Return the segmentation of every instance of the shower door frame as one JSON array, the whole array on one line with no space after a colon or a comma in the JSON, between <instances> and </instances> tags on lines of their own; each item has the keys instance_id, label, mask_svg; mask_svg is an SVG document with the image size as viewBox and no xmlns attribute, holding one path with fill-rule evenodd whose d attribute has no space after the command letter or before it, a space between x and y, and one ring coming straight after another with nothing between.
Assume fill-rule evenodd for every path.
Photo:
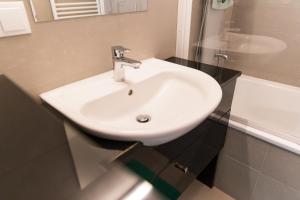
<instances>
[{"instance_id":1,"label":"shower door frame","mask_svg":"<svg viewBox=\"0 0 300 200\"><path fill-rule=\"evenodd\" d=\"M188 59L189 48L190 42L191 18L192 20L192 10L193 0L179 0L178 3L178 9L177 28L177 32L176 51L176 57L182 58L184 59Z\"/></svg>"}]
</instances>

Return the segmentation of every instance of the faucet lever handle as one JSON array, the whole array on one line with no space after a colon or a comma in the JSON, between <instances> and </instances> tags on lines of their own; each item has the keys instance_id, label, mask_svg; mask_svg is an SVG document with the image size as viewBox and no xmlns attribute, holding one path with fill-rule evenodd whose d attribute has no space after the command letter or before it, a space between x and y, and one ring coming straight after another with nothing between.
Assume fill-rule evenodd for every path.
<instances>
[{"instance_id":1,"label":"faucet lever handle","mask_svg":"<svg viewBox=\"0 0 300 200\"><path fill-rule=\"evenodd\" d=\"M112 49L112 53L113 57L118 58L122 58L124 57L124 53L130 52L130 49L126 48L122 46L113 46Z\"/></svg>"}]
</instances>

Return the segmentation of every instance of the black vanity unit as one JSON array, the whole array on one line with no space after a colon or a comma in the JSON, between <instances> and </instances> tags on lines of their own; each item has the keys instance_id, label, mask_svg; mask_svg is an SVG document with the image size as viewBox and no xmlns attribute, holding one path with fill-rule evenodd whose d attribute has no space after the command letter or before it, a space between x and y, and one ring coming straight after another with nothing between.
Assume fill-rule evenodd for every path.
<instances>
[{"instance_id":1,"label":"black vanity unit","mask_svg":"<svg viewBox=\"0 0 300 200\"><path fill-rule=\"evenodd\" d=\"M18 199L31 200L44 200L63 199L70 196L78 194L79 187L73 165L72 159L63 125L54 115L37 103L5 76L0 75L0 200L20 200Z\"/></svg>"},{"instance_id":2,"label":"black vanity unit","mask_svg":"<svg viewBox=\"0 0 300 200\"><path fill-rule=\"evenodd\" d=\"M103 140L93 137L81 132L74 127L69 126L43 106L39 105L27 94L4 75L0 75L0 200L7 200L113 200L121 199L130 193L132 189L144 183L144 180L121 165L105 163L98 163L99 159L103 161L124 152L134 144L130 143ZM148 199L158 200L163 199L161 194L153 188L147 195ZM78 158L82 159L78 163Z\"/></svg>"},{"instance_id":3,"label":"black vanity unit","mask_svg":"<svg viewBox=\"0 0 300 200\"><path fill-rule=\"evenodd\" d=\"M18 200L22 199L29 200L41 199L45 200L76 199L81 200L106 199L112 193L116 195L117 187L126 188L130 190L146 180L152 183L158 191L171 199L176 199L187 187L196 178L212 187L218 155L224 143L227 127L227 122L230 110L236 79L240 74L239 72L198 63L172 57L168 61L197 69L209 74L217 80L221 86L223 91L222 102L212 115L191 132L169 143L154 147L145 147L140 143L121 142L106 140L92 136L55 111L47 109L43 106L39 105L7 78L0 74L0 199ZM155 191L150 194L152 199L158 199ZM113 163L117 163L119 167L115 168Z\"/></svg>"},{"instance_id":4,"label":"black vanity unit","mask_svg":"<svg viewBox=\"0 0 300 200\"><path fill-rule=\"evenodd\" d=\"M167 190L161 191L172 197L176 191L179 196L196 177L200 181L211 187L214 185L214 177L219 153L223 147L225 139L234 91L237 77L242 73L232 70L186 60L174 57L170 57L167 61L200 70L212 76L221 86L223 94L222 100L219 106L208 118L192 131L177 139L162 145L154 147L146 147L139 145L134 148L129 153L123 155L120 159L126 163L134 161L146 168L151 170L152 174L150 178L148 176L149 181L155 184L159 178L160 179L173 187L173 190Z\"/></svg>"}]
</instances>

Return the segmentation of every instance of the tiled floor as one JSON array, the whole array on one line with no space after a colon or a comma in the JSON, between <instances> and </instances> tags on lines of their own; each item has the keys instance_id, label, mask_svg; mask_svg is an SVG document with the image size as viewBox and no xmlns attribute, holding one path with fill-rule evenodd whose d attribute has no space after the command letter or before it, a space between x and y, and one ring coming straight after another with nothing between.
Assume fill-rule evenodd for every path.
<instances>
[{"instance_id":1,"label":"tiled floor","mask_svg":"<svg viewBox=\"0 0 300 200\"><path fill-rule=\"evenodd\" d=\"M180 200L234 200L234 199L217 188L215 187L211 189L206 186L202 184L198 181L194 181L190 187L183 193L179 199Z\"/></svg>"}]
</instances>

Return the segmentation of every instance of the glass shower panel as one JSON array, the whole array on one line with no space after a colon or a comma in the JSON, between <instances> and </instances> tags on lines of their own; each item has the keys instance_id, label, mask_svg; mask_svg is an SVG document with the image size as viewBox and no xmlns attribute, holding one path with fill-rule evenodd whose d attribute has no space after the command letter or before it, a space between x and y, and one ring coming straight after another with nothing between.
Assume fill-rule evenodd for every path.
<instances>
[{"instance_id":1,"label":"glass shower panel","mask_svg":"<svg viewBox=\"0 0 300 200\"><path fill-rule=\"evenodd\" d=\"M222 65L223 60L215 56L221 54L225 54L224 50L225 51L228 44L228 36L224 33L232 31L230 28L232 21L231 21L233 10L233 0L224 0L225 4L227 1L228 3L232 2L229 6L223 6L215 7L216 2L222 2L222 0L199 0L202 4L202 12L201 10L202 18L200 24L204 24L204 26L200 26L199 35L195 51L194 58L197 61L204 63L215 65Z\"/></svg>"},{"instance_id":2,"label":"glass shower panel","mask_svg":"<svg viewBox=\"0 0 300 200\"><path fill-rule=\"evenodd\" d=\"M246 74L260 78L296 85L300 85L300 1L299 0L202 0L204 6L205 1L209 1L205 18L205 26L202 32L199 36L198 44L201 48L198 52L200 51L200 57L195 50L195 60L205 63L216 65L218 64L225 67L239 70ZM213 2L225 2L232 1L232 5L226 8L217 9L213 8ZM219 53L228 55L228 60L226 61L222 58L214 56Z\"/></svg>"},{"instance_id":3,"label":"glass shower panel","mask_svg":"<svg viewBox=\"0 0 300 200\"><path fill-rule=\"evenodd\" d=\"M198 38L197 47L195 51L195 60L200 62L238 70L244 74L260 78L292 85L300 87L300 0L200 0L203 5L207 5L206 10L202 8L202 17L205 25ZM248 125L264 130L277 134L272 127L267 127L259 121L246 121ZM221 4L231 2L226 6L217 8L212 5L217 2ZM285 138L293 137L291 135L283 133ZM272 99L272 101L282 101L279 99ZM286 104L286 102L281 103Z\"/></svg>"}]
</instances>

